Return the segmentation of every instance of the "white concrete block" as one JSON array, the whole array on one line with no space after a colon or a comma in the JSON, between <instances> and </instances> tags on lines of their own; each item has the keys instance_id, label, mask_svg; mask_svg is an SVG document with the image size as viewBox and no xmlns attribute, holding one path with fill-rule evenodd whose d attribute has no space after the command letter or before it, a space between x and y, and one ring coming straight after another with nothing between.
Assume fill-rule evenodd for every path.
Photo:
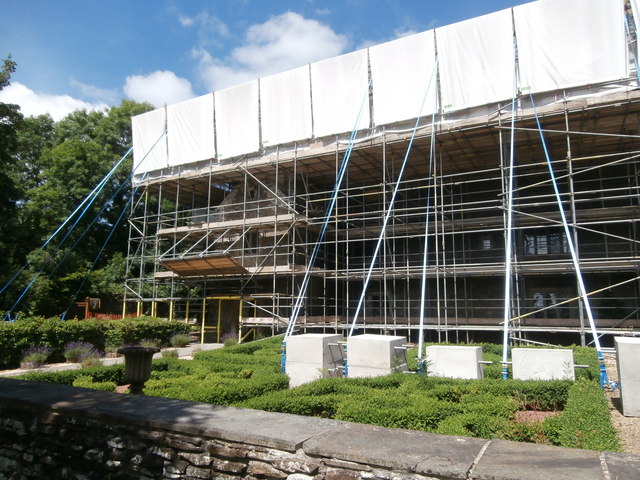
<instances>
[{"instance_id":1,"label":"white concrete block","mask_svg":"<svg viewBox=\"0 0 640 480\"><path fill-rule=\"evenodd\" d=\"M343 336L336 334L304 334L289 336L286 341L286 355L288 361L303 363L319 364L325 367L337 360L341 360L341 356L338 347L329 344L335 344L343 340Z\"/></svg>"},{"instance_id":2,"label":"white concrete block","mask_svg":"<svg viewBox=\"0 0 640 480\"><path fill-rule=\"evenodd\" d=\"M621 399L623 415L633 417L640 417L640 368L637 367L640 365L640 338L615 337L615 342L618 373L620 385Z\"/></svg>"},{"instance_id":3,"label":"white concrete block","mask_svg":"<svg viewBox=\"0 0 640 480\"><path fill-rule=\"evenodd\" d=\"M466 379L479 379L483 378L483 365L479 363L482 359L482 347L476 346L455 346L434 345L426 347L427 375L432 376Z\"/></svg>"},{"instance_id":4,"label":"white concrete block","mask_svg":"<svg viewBox=\"0 0 640 480\"><path fill-rule=\"evenodd\" d=\"M395 347L401 347L406 342L405 337L399 336L376 335L372 334L364 334L355 336L349 337L347 344L348 372L348 377L370 377L386 375L395 371L406 371L407 367L405 361L405 352Z\"/></svg>"},{"instance_id":5,"label":"white concrete block","mask_svg":"<svg viewBox=\"0 0 640 480\"><path fill-rule=\"evenodd\" d=\"M289 337L286 342L286 354L285 371L290 378L290 388L322 378L333 376L341 376L341 371L335 372L335 368L343 366L343 360L340 349L336 344L344 339L341 335L331 334L304 334Z\"/></svg>"},{"instance_id":6,"label":"white concrete block","mask_svg":"<svg viewBox=\"0 0 640 480\"><path fill-rule=\"evenodd\" d=\"M342 370L337 370L322 368L317 364L290 362L286 362L286 374L290 377L289 386L292 388L323 378L336 377L342 377Z\"/></svg>"},{"instance_id":7,"label":"white concrete block","mask_svg":"<svg viewBox=\"0 0 640 480\"><path fill-rule=\"evenodd\" d=\"M521 380L575 380L575 373L573 355L573 351L569 349L545 349L523 348L513 348L511 351L512 360L513 378Z\"/></svg>"}]
</instances>

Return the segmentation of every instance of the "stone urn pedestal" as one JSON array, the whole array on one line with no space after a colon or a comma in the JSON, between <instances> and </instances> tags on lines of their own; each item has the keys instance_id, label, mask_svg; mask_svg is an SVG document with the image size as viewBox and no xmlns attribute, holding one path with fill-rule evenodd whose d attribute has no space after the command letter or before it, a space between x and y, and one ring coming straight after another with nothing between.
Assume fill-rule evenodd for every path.
<instances>
[{"instance_id":1,"label":"stone urn pedestal","mask_svg":"<svg viewBox=\"0 0 640 480\"><path fill-rule=\"evenodd\" d=\"M126 346L118 349L118 353L124 355L125 359L125 365L124 382L130 384L130 393L140 395L144 395L143 391L145 382L150 378L151 372L152 359L154 354L161 350L156 347Z\"/></svg>"}]
</instances>

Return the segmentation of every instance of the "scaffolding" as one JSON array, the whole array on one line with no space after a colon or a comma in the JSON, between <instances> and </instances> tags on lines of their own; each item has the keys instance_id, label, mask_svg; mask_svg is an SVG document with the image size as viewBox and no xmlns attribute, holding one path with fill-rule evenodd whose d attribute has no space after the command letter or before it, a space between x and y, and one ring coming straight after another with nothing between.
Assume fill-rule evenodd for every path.
<instances>
[{"instance_id":1,"label":"scaffolding","mask_svg":"<svg viewBox=\"0 0 640 480\"><path fill-rule=\"evenodd\" d=\"M285 328L317 237L345 145L335 138L331 145L317 144L228 163L212 162L203 169L143 181L142 193L132 208L126 288L128 302L142 302L142 310L171 318L196 321L204 327L215 326L217 340L225 333L263 327L274 333ZM417 337L426 221L430 217L425 315L426 341L466 341L490 338L502 329L509 126L512 118L509 103L484 117L422 126L415 139L371 277L358 323L358 331L394 333ZM604 334L638 334L640 325L638 239L640 146L639 140L640 93L633 91L586 100L565 100L540 109L541 122L600 332ZM588 331L571 261L531 108L516 110L514 186L513 191L512 336L521 340L547 338L549 333L566 334L586 345ZM356 143L311 279L297 327L301 331L345 332L353 316L408 141L408 132L383 130ZM207 307L203 299L225 298L232 315ZM429 152L433 141L436 162L429 178Z\"/></svg>"}]
</instances>

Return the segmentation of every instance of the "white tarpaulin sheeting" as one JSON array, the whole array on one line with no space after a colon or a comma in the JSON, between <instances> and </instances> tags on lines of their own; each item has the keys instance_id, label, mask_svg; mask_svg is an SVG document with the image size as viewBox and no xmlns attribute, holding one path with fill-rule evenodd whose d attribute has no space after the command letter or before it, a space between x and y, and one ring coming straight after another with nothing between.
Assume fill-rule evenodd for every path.
<instances>
[{"instance_id":1,"label":"white tarpaulin sheeting","mask_svg":"<svg viewBox=\"0 0 640 480\"><path fill-rule=\"evenodd\" d=\"M165 130L165 109L161 108L139 115L132 117L132 125L134 156L133 170L136 175L168 167L166 138L163 134Z\"/></svg>"},{"instance_id":2,"label":"white tarpaulin sheeting","mask_svg":"<svg viewBox=\"0 0 640 480\"><path fill-rule=\"evenodd\" d=\"M373 119L375 125L383 125L431 114L437 110L437 84L434 70L435 62L435 52L434 31L430 30L369 48L373 95Z\"/></svg>"},{"instance_id":3,"label":"white tarpaulin sheeting","mask_svg":"<svg viewBox=\"0 0 640 480\"><path fill-rule=\"evenodd\" d=\"M640 28L640 0L630 0L631 5L632 9L632 13L634 18L634 22L636 27L636 29Z\"/></svg>"},{"instance_id":4,"label":"white tarpaulin sheeting","mask_svg":"<svg viewBox=\"0 0 640 480\"><path fill-rule=\"evenodd\" d=\"M259 95L258 80L215 92L215 111L218 158L226 158L258 151L260 147L259 142Z\"/></svg>"},{"instance_id":5,"label":"white tarpaulin sheeting","mask_svg":"<svg viewBox=\"0 0 640 480\"><path fill-rule=\"evenodd\" d=\"M311 138L312 130L310 76L309 65L260 79L260 96L262 143L267 146L290 142L303 139Z\"/></svg>"},{"instance_id":6,"label":"white tarpaulin sheeting","mask_svg":"<svg viewBox=\"0 0 640 480\"><path fill-rule=\"evenodd\" d=\"M195 162L215 157L214 119L213 98L213 93L179 103L167 106L168 156L169 165L172 166Z\"/></svg>"},{"instance_id":7,"label":"white tarpaulin sheeting","mask_svg":"<svg viewBox=\"0 0 640 480\"><path fill-rule=\"evenodd\" d=\"M368 96L368 74L367 51L361 50L355 52L311 64L312 94L314 129L314 136L319 137L346 132L351 132L354 128L361 129L369 127L370 119ZM356 121L362 105L362 111L360 119L356 127Z\"/></svg>"},{"instance_id":8,"label":"white tarpaulin sheeting","mask_svg":"<svg viewBox=\"0 0 640 480\"><path fill-rule=\"evenodd\" d=\"M507 9L495 13L475 18L436 29L441 88L443 110L458 110L512 98L514 78L514 52L511 10Z\"/></svg>"},{"instance_id":9,"label":"white tarpaulin sheeting","mask_svg":"<svg viewBox=\"0 0 640 480\"><path fill-rule=\"evenodd\" d=\"M520 75L520 84L524 93L535 93L626 78L627 74L626 51L623 0L540 0L540 1L514 7L514 15L519 57Z\"/></svg>"}]
</instances>

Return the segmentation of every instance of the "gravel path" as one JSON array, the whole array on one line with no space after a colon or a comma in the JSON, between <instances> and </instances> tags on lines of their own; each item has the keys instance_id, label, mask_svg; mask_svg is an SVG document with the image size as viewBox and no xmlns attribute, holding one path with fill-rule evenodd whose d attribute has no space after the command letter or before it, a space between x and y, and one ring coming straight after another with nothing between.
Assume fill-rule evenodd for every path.
<instances>
[{"instance_id":1,"label":"gravel path","mask_svg":"<svg viewBox=\"0 0 640 480\"><path fill-rule=\"evenodd\" d=\"M640 417L626 417L622 415L622 409L620 399L620 391L618 388L614 393L607 389L607 397L609 401L609 405L612 423L617 430L620 440L622 450L627 453L640 454ZM604 354L607 373L610 381L618 381L618 375L615 354Z\"/></svg>"}]
</instances>

